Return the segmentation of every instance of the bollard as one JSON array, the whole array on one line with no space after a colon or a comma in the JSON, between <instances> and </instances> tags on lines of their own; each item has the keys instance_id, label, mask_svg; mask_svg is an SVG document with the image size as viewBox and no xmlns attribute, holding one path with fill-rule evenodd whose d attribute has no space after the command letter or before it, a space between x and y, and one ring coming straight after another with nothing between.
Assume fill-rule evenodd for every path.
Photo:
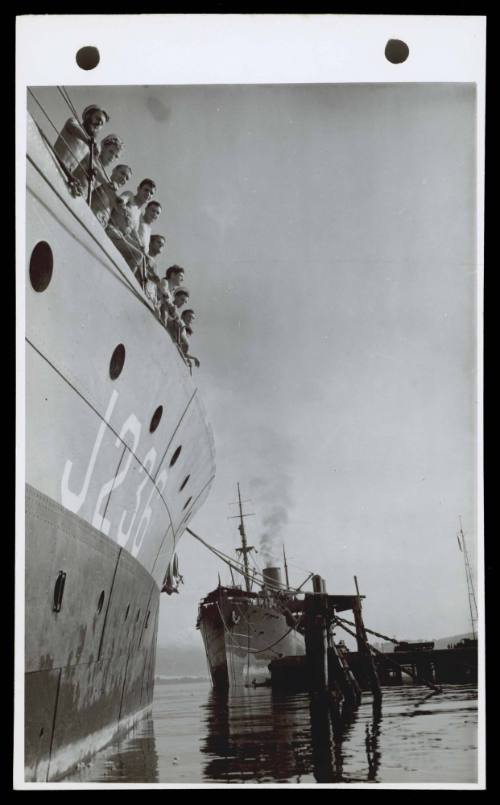
<instances>
[{"instance_id":1,"label":"bollard","mask_svg":"<svg viewBox=\"0 0 500 805\"><path fill-rule=\"evenodd\" d=\"M317 574L312 576L312 580L313 592L318 593L326 593L326 583L324 579Z\"/></svg>"}]
</instances>

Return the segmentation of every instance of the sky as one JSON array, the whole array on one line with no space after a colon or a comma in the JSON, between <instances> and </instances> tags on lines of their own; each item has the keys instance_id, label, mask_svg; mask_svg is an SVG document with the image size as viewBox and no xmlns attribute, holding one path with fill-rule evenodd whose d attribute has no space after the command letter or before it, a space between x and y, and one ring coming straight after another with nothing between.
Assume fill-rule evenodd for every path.
<instances>
[{"instance_id":1,"label":"sky","mask_svg":"<svg viewBox=\"0 0 500 805\"><path fill-rule=\"evenodd\" d=\"M117 133L126 141L120 160L133 168L132 190L145 176L155 179L164 212L154 231L167 235L164 265L182 264L197 317L190 349L202 362L194 377L214 432L217 470L210 496L189 527L228 554L238 546L236 484L242 485L248 541L260 551L254 559L278 561L285 543L292 583L299 585L311 571L325 577L328 593L353 593L356 574L364 602L365 625L398 639L437 638L471 630L464 565L456 537L460 516L474 569L477 561L476 500L477 403L476 364L476 239L475 92L473 84L309 85L268 86L179 86L67 87L78 111L93 101L104 106L112 117L102 134ZM225 567L186 532L177 549L184 582L179 596L161 596L159 645L202 645L195 627L198 601L221 580L230 581ZM70 115L56 88L33 89L58 129ZM56 134L31 101L28 106L51 139Z\"/></svg>"}]
</instances>

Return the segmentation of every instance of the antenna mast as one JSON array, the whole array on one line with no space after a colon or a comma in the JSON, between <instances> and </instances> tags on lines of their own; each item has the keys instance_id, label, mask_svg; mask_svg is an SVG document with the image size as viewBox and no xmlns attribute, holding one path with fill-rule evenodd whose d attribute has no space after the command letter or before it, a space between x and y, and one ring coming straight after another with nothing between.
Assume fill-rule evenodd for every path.
<instances>
[{"instance_id":1,"label":"antenna mast","mask_svg":"<svg viewBox=\"0 0 500 805\"><path fill-rule=\"evenodd\" d=\"M473 577L462 526L461 518L459 518L460 522L460 530L458 536L459 545L464 555L464 559L466 578L468 590L468 596L473 638L476 639L477 635L476 630L476 626L478 618L478 612L474 589Z\"/></svg>"},{"instance_id":2,"label":"antenna mast","mask_svg":"<svg viewBox=\"0 0 500 805\"><path fill-rule=\"evenodd\" d=\"M290 587L289 581L288 568L286 558L285 547L283 543L283 551L284 565L286 584L288 590Z\"/></svg>"},{"instance_id":3,"label":"antenna mast","mask_svg":"<svg viewBox=\"0 0 500 805\"><path fill-rule=\"evenodd\" d=\"M240 490L240 486L238 482L237 486L238 492L238 497L239 515L237 516L240 520L240 523L238 527L241 537L241 547L236 549L237 553L242 555L243 559L245 583L247 592L250 592L251 586L250 571L248 561L248 553L256 548L247 545L246 534L244 526L244 517L253 516L253 513L243 514Z\"/></svg>"}]
</instances>

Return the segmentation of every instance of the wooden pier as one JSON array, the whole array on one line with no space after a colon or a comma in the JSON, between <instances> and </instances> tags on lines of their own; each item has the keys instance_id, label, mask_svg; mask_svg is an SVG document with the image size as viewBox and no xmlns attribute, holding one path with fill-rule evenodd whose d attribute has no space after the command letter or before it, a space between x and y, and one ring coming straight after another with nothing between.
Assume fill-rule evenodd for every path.
<instances>
[{"instance_id":1,"label":"wooden pier","mask_svg":"<svg viewBox=\"0 0 500 805\"><path fill-rule=\"evenodd\" d=\"M360 686L347 660L346 653L333 641L333 626L336 612L351 610L354 615L359 657L359 667L363 669L364 677L376 700L381 698L381 690L376 667L367 640L362 617L361 598L358 588L356 595L330 595L326 593L325 582L318 574L313 579L313 593L306 593L303 600L297 599L290 603L289 609L295 615L299 614L303 617L306 652L305 656L285 657L272 661L269 665L271 676L271 684L276 687L292 689L307 690L312 694L334 692L339 700L348 706L355 707L360 704L361 692Z\"/></svg>"},{"instance_id":2,"label":"wooden pier","mask_svg":"<svg viewBox=\"0 0 500 805\"><path fill-rule=\"evenodd\" d=\"M477 682L477 648L450 648L424 651L396 652L380 653L375 658L375 663L380 681L382 685L399 685L411 682L415 684L423 684L430 682L437 684L463 684ZM362 688L368 687L364 677L362 656L357 652L347 652L347 660L352 671Z\"/></svg>"},{"instance_id":3,"label":"wooden pier","mask_svg":"<svg viewBox=\"0 0 500 805\"><path fill-rule=\"evenodd\" d=\"M369 644L362 616L361 598L355 576L356 595L330 595L326 593L324 580L319 576L313 576L313 593L306 593L303 600L297 599L289 603L290 612L303 618L306 650L305 656L282 657L269 663L272 687L297 691L308 691L313 694L332 691L342 700L354 706L360 703L361 690L371 690L376 701L381 699L381 686L411 684L423 684L439 692L441 684L477 683L477 645L457 645L447 649L411 648L407 651L381 652ZM357 651L351 652L343 644L333 641L333 629L341 626L357 641ZM345 625L351 623L336 615L347 610L352 611L354 617L353 632Z\"/></svg>"}]
</instances>

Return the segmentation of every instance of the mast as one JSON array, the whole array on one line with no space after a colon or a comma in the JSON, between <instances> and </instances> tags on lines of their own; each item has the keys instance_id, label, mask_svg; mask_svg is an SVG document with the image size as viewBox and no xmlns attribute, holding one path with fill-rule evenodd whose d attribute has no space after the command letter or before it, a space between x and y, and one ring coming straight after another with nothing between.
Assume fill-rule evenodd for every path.
<instances>
[{"instance_id":1,"label":"mast","mask_svg":"<svg viewBox=\"0 0 500 805\"><path fill-rule=\"evenodd\" d=\"M477 622L478 615L477 606L474 589L473 577L462 526L461 518L459 518L460 522L460 530L457 536L460 548L464 555L464 561L468 593L469 607L471 620L473 639L477 638L475 625Z\"/></svg>"},{"instance_id":2,"label":"mast","mask_svg":"<svg viewBox=\"0 0 500 805\"><path fill-rule=\"evenodd\" d=\"M248 516L253 516L253 513L243 514L239 482L237 483L238 497L239 515L235 516L241 521L238 527L241 537L241 547L237 548L236 552L242 555L243 559L245 583L247 592L250 592L251 586L251 582L250 571L248 561L248 553L256 549L252 546L248 546L246 538L246 534L244 526L244 518Z\"/></svg>"},{"instance_id":3,"label":"mast","mask_svg":"<svg viewBox=\"0 0 500 805\"><path fill-rule=\"evenodd\" d=\"M286 558L285 547L283 543L283 551L284 565L286 584L288 590L290 586L289 581L288 568Z\"/></svg>"}]
</instances>

